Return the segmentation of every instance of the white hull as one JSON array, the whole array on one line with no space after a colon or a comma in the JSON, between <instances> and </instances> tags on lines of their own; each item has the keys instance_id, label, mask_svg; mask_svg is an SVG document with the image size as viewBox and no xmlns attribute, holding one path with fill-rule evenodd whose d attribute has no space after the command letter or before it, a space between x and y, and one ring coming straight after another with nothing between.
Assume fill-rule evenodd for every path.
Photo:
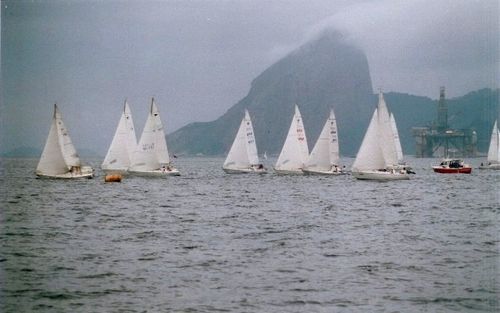
<instances>
[{"instance_id":1,"label":"white hull","mask_svg":"<svg viewBox=\"0 0 500 313\"><path fill-rule=\"evenodd\" d=\"M144 177L156 177L175 176L180 176L180 172L176 169L171 169L170 171L162 170L141 171L130 171L128 172L130 175Z\"/></svg>"},{"instance_id":2,"label":"white hull","mask_svg":"<svg viewBox=\"0 0 500 313\"><path fill-rule=\"evenodd\" d=\"M342 175L347 173L340 171L335 171L331 170L327 171L319 170L307 169L303 169L304 174L311 175Z\"/></svg>"},{"instance_id":3,"label":"white hull","mask_svg":"<svg viewBox=\"0 0 500 313\"><path fill-rule=\"evenodd\" d=\"M279 175L302 175L305 173L301 170L303 169L291 170L283 170L274 168L274 172Z\"/></svg>"},{"instance_id":4,"label":"white hull","mask_svg":"<svg viewBox=\"0 0 500 313\"><path fill-rule=\"evenodd\" d=\"M94 173L92 168L90 167L85 167L79 172L69 172L62 174L51 175L39 173L36 173L37 177L39 178L60 179L71 179L88 178L92 178L94 177Z\"/></svg>"},{"instance_id":5,"label":"white hull","mask_svg":"<svg viewBox=\"0 0 500 313\"><path fill-rule=\"evenodd\" d=\"M246 174L250 173L251 174L263 174L267 173L267 170L265 169L246 168L240 169L229 168L225 168L223 167L224 172L228 174Z\"/></svg>"},{"instance_id":6,"label":"white hull","mask_svg":"<svg viewBox=\"0 0 500 313\"><path fill-rule=\"evenodd\" d=\"M500 170L500 164L489 164L491 165L486 165L480 166L477 168L481 169L498 170Z\"/></svg>"},{"instance_id":7,"label":"white hull","mask_svg":"<svg viewBox=\"0 0 500 313\"><path fill-rule=\"evenodd\" d=\"M380 181L401 180L407 180L409 179L409 175L405 173L401 173L388 171L361 171L357 172L353 171L352 174L356 179L365 180L376 180Z\"/></svg>"}]
</instances>

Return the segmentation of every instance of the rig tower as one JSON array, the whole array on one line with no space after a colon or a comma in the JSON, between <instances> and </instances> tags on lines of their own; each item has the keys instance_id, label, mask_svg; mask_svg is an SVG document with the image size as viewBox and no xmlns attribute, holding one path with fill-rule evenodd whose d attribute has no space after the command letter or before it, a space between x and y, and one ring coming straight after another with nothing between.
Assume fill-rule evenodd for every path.
<instances>
[{"instance_id":1,"label":"rig tower","mask_svg":"<svg viewBox=\"0 0 500 313\"><path fill-rule=\"evenodd\" d=\"M450 129L448 125L448 109L445 97L445 88L440 86L440 97L437 106L437 120L432 127L415 127L411 130L416 141L416 157L472 157L476 155L477 151L477 135L474 129Z\"/></svg>"}]
</instances>

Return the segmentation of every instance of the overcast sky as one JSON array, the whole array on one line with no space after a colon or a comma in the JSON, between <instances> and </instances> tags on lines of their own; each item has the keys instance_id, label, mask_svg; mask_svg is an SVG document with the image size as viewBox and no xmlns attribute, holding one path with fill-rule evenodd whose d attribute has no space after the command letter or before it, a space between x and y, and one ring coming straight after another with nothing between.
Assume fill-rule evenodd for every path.
<instances>
[{"instance_id":1,"label":"overcast sky","mask_svg":"<svg viewBox=\"0 0 500 313\"><path fill-rule=\"evenodd\" d=\"M454 0L392 1L273 0L205 1L2 1L2 125L0 150L5 151L21 146L43 147L50 124L53 102L58 102L76 148L90 148L104 155L113 135L124 99L128 98L134 117L137 132L140 137L151 95L155 96L168 133L192 121L208 121L217 118L247 93L252 80L270 65L326 28L342 30L352 43L363 48L368 57L374 90L396 91L438 98L439 86L446 85L448 97L459 96L476 89L499 86L500 53L499 44L499 5L497 0L467 1Z\"/></svg>"}]
</instances>

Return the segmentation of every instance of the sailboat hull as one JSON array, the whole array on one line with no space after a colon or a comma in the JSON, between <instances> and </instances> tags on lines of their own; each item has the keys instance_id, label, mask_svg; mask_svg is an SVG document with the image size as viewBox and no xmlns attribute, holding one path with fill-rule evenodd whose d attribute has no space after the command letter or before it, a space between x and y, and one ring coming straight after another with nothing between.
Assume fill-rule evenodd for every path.
<instances>
[{"instance_id":1,"label":"sailboat hull","mask_svg":"<svg viewBox=\"0 0 500 313\"><path fill-rule=\"evenodd\" d=\"M405 173L401 173L389 171L353 171L352 174L356 179L363 180L375 180L382 181L403 180L407 180L409 179L409 175Z\"/></svg>"},{"instance_id":2,"label":"sailboat hull","mask_svg":"<svg viewBox=\"0 0 500 313\"><path fill-rule=\"evenodd\" d=\"M225 168L223 167L224 172L228 174L263 174L267 173L267 170L265 169L245 168L240 169L230 168Z\"/></svg>"},{"instance_id":3,"label":"sailboat hull","mask_svg":"<svg viewBox=\"0 0 500 313\"><path fill-rule=\"evenodd\" d=\"M303 169L293 169L295 170L290 169L286 170L274 168L274 172L279 175L302 175L305 173L301 170Z\"/></svg>"},{"instance_id":4,"label":"sailboat hull","mask_svg":"<svg viewBox=\"0 0 500 313\"><path fill-rule=\"evenodd\" d=\"M303 173L307 175L343 175L347 173L341 171L325 170L304 169L303 169Z\"/></svg>"},{"instance_id":5,"label":"sailboat hull","mask_svg":"<svg viewBox=\"0 0 500 313\"><path fill-rule=\"evenodd\" d=\"M92 178L94 177L94 173L92 168L88 166L84 166L86 167L82 167L81 171L77 172L69 172L61 174L52 175L44 174L39 172L35 173L38 178L55 179L71 179L88 178Z\"/></svg>"},{"instance_id":6,"label":"sailboat hull","mask_svg":"<svg viewBox=\"0 0 500 313\"><path fill-rule=\"evenodd\" d=\"M140 171L129 171L128 173L131 175L142 177L155 177L176 176L180 176L180 172L176 169L166 170L158 169L160 170Z\"/></svg>"},{"instance_id":7,"label":"sailboat hull","mask_svg":"<svg viewBox=\"0 0 500 313\"><path fill-rule=\"evenodd\" d=\"M477 167L480 169L487 169L496 170L500 170L500 164L492 164L488 165L484 165Z\"/></svg>"}]
</instances>

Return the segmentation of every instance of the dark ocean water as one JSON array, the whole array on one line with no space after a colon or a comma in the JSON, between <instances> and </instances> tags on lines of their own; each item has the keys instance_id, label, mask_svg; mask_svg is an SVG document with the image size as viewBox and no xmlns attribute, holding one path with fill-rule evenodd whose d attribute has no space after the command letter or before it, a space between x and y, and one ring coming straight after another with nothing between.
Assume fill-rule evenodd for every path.
<instances>
[{"instance_id":1,"label":"dark ocean water","mask_svg":"<svg viewBox=\"0 0 500 313\"><path fill-rule=\"evenodd\" d=\"M0 312L461 312L500 311L500 171L473 171L472 175L441 175L433 173L429 166L438 160L424 159L409 160L417 172L410 181L388 182L366 182L354 180L351 176L327 177L228 175L221 170L222 158L182 158L175 161L184 176L161 179L127 178L121 183L104 183L102 175L90 180L63 181L35 179L34 172L37 160L0 159ZM471 161L476 166L482 160L476 159Z\"/></svg>"}]
</instances>

